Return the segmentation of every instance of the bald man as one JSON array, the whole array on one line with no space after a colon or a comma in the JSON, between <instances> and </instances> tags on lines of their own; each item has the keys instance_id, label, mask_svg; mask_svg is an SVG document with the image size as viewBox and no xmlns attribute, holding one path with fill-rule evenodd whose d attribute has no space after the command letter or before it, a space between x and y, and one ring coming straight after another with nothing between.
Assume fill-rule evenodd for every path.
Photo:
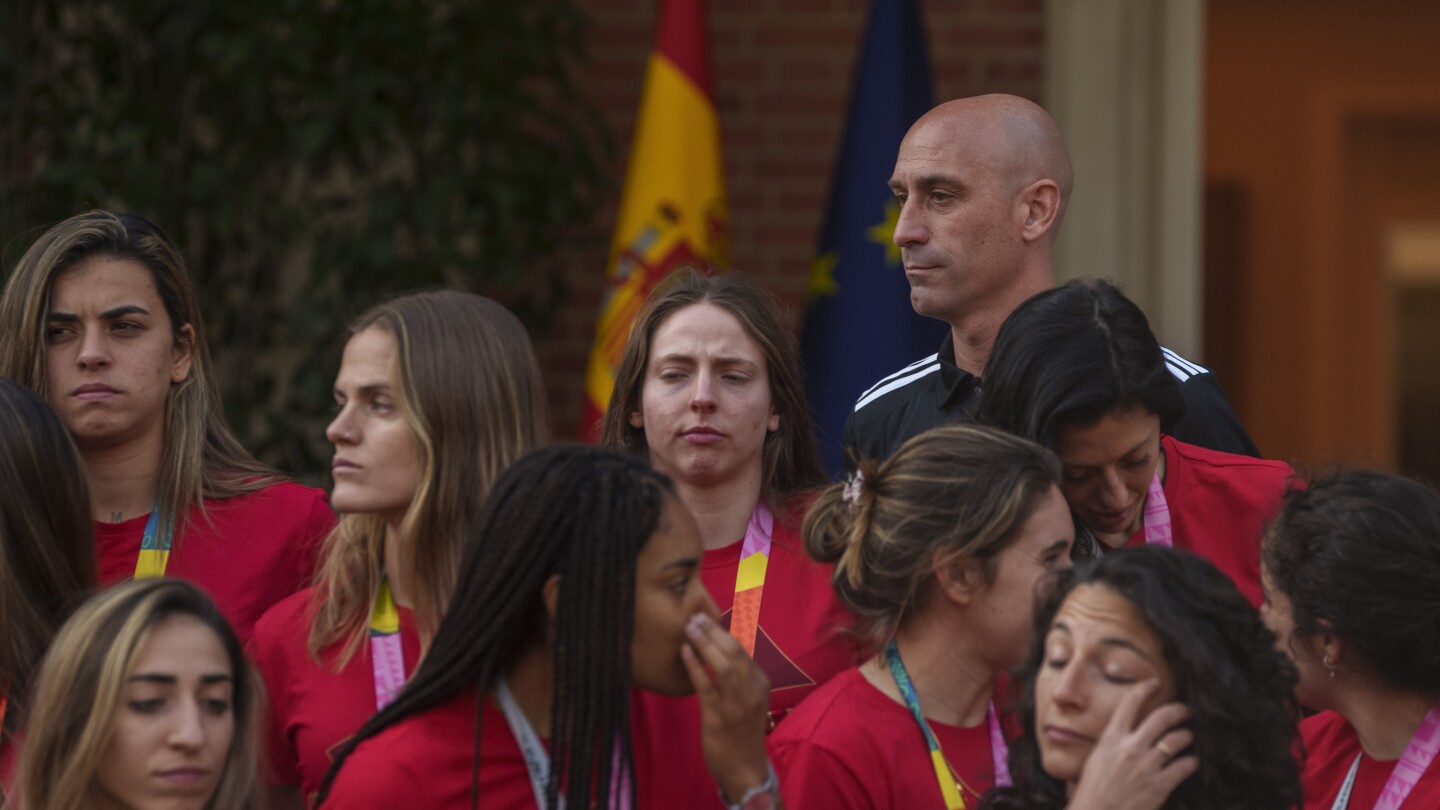
<instances>
[{"instance_id":1,"label":"bald man","mask_svg":"<svg viewBox=\"0 0 1440 810\"><path fill-rule=\"evenodd\" d=\"M893 237L901 252L913 309L920 315L944 321L952 328L937 352L883 378L860 396L844 427L844 444L853 457L884 459L912 436L941 424L971 420L980 395L979 381L1001 324L1022 301L1054 286L1051 255L1072 187L1071 163L1057 125L1041 107L1020 97L988 95L945 102L928 112L912 126L902 142L889 185L901 210ZM1179 440L1221 451L1259 456L1210 371L1164 348L1168 365L1180 382L1188 411L1171 433Z\"/></svg>"}]
</instances>

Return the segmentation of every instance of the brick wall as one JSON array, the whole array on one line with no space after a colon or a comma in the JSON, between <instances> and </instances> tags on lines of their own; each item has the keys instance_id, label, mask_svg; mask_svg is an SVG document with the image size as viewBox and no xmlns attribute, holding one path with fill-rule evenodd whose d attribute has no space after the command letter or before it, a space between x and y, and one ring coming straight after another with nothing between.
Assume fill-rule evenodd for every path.
<instances>
[{"instance_id":1,"label":"brick wall","mask_svg":"<svg viewBox=\"0 0 1440 810\"><path fill-rule=\"evenodd\" d=\"M789 304L802 304L804 281L815 247L868 8L867 0L709 0L709 34L731 222L732 257L735 268L759 275ZM1038 100L1041 92L1043 0L922 0L937 101L988 92L1008 92ZM615 136L616 197L626 162L659 0L579 0L591 20L586 90L605 116ZM548 386L557 436L572 436L581 411L584 371L599 305L605 257L615 215L614 202L596 215L593 244L573 247L562 259L570 293L548 333L540 337L537 348Z\"/></svg>"}]
</instances>

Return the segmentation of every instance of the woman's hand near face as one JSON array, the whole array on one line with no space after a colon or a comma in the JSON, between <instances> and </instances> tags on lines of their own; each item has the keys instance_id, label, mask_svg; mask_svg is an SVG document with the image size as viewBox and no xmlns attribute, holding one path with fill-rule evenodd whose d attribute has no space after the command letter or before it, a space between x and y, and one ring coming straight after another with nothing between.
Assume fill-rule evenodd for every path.
<instances>
[{"instance_id":1,"label":"woman's hand near face","mask_svg":"<svg viewBox=\"0 0 1440 810\"><path fill-rule=\"evenodd\" d=\"M768 678L735 639L706 614L695 614L686 628L689 643L682 647L681 653L701 706L703 751L707 767L725 796L732 801L738 800L749 790L764 783L770 770L765 744L770 688ZM775 807L780 807L777 796Z\"/></svg>"},{"instance_id":2,"label":"woman's hand near face","mask_svg":"<svg viewBox=\"0 0 1440 810\"><path fill-rule=\"evenodd\" d=\"M1160 685L1152 680L1137 686L1120 702L1085 764L1066 810L1158 810L1174 789L1197 770L1199 760L1192 754L1181 755L1193 741L1193 734L1181 725L1189 716L1189 709L1180 703L1167 703L1156 708L1142 721L1137 720L1141 708Z\"/></svg>"}]
</instances>

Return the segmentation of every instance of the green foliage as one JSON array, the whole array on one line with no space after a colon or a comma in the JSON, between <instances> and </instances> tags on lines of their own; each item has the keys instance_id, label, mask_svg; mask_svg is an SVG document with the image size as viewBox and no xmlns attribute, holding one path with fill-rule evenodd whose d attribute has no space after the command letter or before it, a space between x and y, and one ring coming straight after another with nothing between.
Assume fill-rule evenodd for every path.
<instances>
[{"instance_id":1,"label":"green foliage","mask_svg":"<svg viewBox=\"0 0 1440 810\"><path fill-rule=\"evenodd\" d=\"M0 226L6 271L46 226L92 206L144 214L169 232L183 248L199 286L233 426L252 449L283 469L314 475L329 455L323 436L346 322L379 299L416 287L447 285L497 296L539 330L564 292L548 257L584 232L608 184L602 166L611 144L597 113L580 97L575 80L583 62L584 19L570 0L6 0L0 7Z\"/></svg>"}]
</instances>

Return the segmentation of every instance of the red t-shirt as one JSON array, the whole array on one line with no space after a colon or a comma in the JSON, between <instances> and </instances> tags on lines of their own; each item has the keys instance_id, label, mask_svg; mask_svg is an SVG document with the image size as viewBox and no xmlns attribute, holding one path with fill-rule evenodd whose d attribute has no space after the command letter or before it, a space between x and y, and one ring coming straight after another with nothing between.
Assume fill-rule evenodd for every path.
<instances>
[{"instance_id":1,"label":"red t-shirt","mask_svg":"<svg viewBox=\"0 0 1440 810\"><path fill-rule=\"evenodd\" d=\"M187 528L174 537L166 574L195 582L210 594L243 643L249 638L256 620L272 605L310 583L319 544L336 523L323 491L287 482L224 500L205 501L209 523L197 508L191 511ZM99 581L103 586L133 577L148 514L118 523L94 522Z\"/></svg>"},{"instance_id":2,"label":"red t-shirt","mask_svg":"<svg viewBox=\"0 0 1440 810\"><path fill-rule=\"evenodd\" d=\"M247 650L264 681L270 705L266 726L266 758L270 765L269 777L274 784L298 786L307 800L318 791L332 762L330 753L336 745L353 735L376 711L373 667L369 642L364 640L346 666L337 672L334 667L344 644L336 644L324 650L318 663L308 652L307 641L313 617L310 588L280 601L258 621ZM420 657L420 642L410 609L399 608L401 642L407 679L412 674Z\"/></svg>"},{"instance_id":3,"label":"red t-shirt","mask_svg":"<svg viewBox=\"0 0 1440 810\"><path fill-rule=\"evenodd\" d=\"M1163 487L1170 514L1174 547L1189 550L1206 558L1231 577L1242 594L1258 608L1264 599L1260 578L1260 542L1266 525L1277 514L1294 470L1282 462L1223 453L1180 442L1168 436L1162 438L1166 463ZM1144 545L1144 527L1127 541L1126 547Z\"/></svg>"},{"instance_id":4,"label":"red t-shirt","mask_svg":"<svg viewBox=\"0 0 1440 810\"><path fill-rule=\"evenodd\" d=\"M342 766L323 807L340 809L413 807L434 810L470 807L475 730L476 698L474 690L469 689L431 709L405 719L360 744ZM483 704L478 781L480 807L489 810L537 810L532 784L520 749L504 717L490 698ZM653 777L671 767L670 741L645 737L633 732L633 760L636 782L636 810L678 810L688 807L684 798L670 791ZM631 729L645 727L645 703L632 700Z\"/></svg>"},{"instance_id":5,"label":"red t-shirt","mask_svg":"<svg viewBox=\"0 0 1440 810\"><path fill-rule=\"evenodd\" d=\"M19 747L8 735L0 742L0 807L17 806L14 802L14 797L9 794L16 783ZM6 804L7 798L12 804Z\"/></svg>"},{"instance_id":6,"label":"red t-shirt","mask_svg":"<svg viewBox=\"0 0 1440 810\"><path fill-rule=\"evenodd\" d=\"M853 621L836 597L830 579L833 566L819 564L805 555L793 521L785 523L776 515L763 595L754 658L771 681L771 721L779 724L810 692L856 662L855 644L841 632ZM665 778L687 797L680 807L720 809L717 788L703 760L700 707L696 697L670 698L647 694L641 699L652 708L646 713L651 725L636 728L635 733L672 741ZM700 577L724 615L721 622L728 628L742 540L704 553Z\"/></svg>"},{"instance_id":7,"label":"red t-shirt","mask_svg":"<svg viewBox=\"0 0 1440 810\"><path fill-rule=\"evenodd\" d=\"M770 751L788 808L861 808L878 810L941 807L945 806L925 738L906 707L879 690L856 667L841 673L813 693L769 739ZM981 795L995 784L994 764L988 721L966 728L931 721L930 725L949 763L966 783ZM975 806L976 795L965 792L967 806ZM1007 737L1014 734L1013 724L1007 722ZM1004 686L997 686L997 702Z\"/></svg>"},{"instance_id":8,"label":"red t-shirt","mask_svg":"<svg viewBox=\"0 0 1440 810\"><path fill-rule=\"evenodd\" d=\"M1357 756L1361 755L1362 751L1356 732L1341 715L1332 711L1325 711L1301 721L1300 732L1306 751L1302 772L1305 810L1330 810ZM1374 807L1397 761L1379 761L1365 755L1361 759L1348 806L1352 810L1369 810ZM1433 810L1440 807L1440 758L1436 759L1427 769L1402 805L1400 810Z\"/></svg>"}]
</instances>

